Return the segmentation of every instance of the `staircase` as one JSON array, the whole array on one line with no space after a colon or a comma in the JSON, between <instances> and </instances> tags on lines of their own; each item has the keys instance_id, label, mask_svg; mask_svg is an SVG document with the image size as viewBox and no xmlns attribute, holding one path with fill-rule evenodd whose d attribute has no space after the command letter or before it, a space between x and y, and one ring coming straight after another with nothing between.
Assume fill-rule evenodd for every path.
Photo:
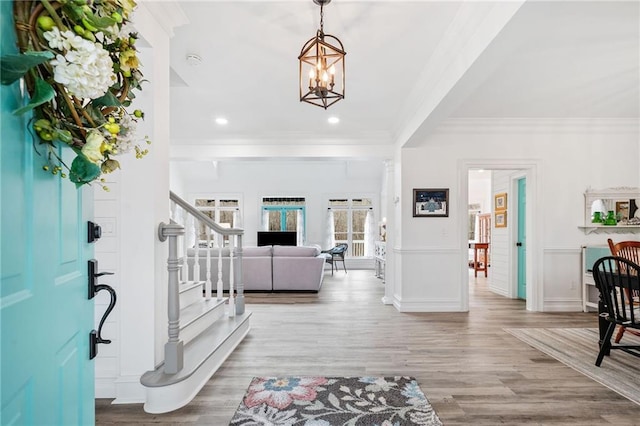
<instances>
[{"instance_id":1,"label":"staircase","mask_svg":"<svg viewBox=\"0 0 640 426\"><path fill-rule=\"evenodd\" d=\"M167 240L169 248L168 265L168 338L164 348L164 361L153 370L145 373L140 380L147 393L144 410L149 413L164 413L175 410L188 404L248 333L250 329L250 312L245 312L242 278L242 229L221 227L178 196L171 192L172 209L171 224L160 224L159 235L161 241ZM193 267L196 271L190 271L186 261L187 248L204 244L208 247L216 247L217 241L223 242L228 235L231 252L237 254L231 257L231 273L229 277L229 296L225 298L222 291L223 285L219 278L216 294L212 298L212 284L209 278L212 258L207 254L207 281L187 281L188 277L200 277L198 261ZM222 256L218 260L218 268L222 267Z\"/></svg>"}]
</instances>

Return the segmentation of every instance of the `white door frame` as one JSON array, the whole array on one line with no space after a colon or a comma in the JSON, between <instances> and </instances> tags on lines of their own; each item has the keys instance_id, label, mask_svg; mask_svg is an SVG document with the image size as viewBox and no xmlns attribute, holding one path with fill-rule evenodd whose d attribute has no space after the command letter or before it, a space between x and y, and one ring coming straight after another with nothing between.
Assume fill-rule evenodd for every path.
<instances>
[{"instance_id":1,"label":"white door frame","mask_svg":"<svg viewBox=\"0 0 640 426\"><path fill-rule=\"evenodd\" d=\"M459 193L458 204L462 212L458 215L460 234L460 253L464 254L463 259L460 263L461 291L461 306L464 312L469 310L469 278L467 257L468 249L468 235L469 227L467 215L462 213L463 207L468 205L468 174L471 169L509 170L519 170L518 177L526 177L527 181L526 196L527 200L526 209L526 230L527 234L526 251L526 267L527 293L526 307L528 311L543 311L544 306L543 277L543 254L542 239L543 215L541 189L541 161L534 159L460 159L458 163L458 186ZM513 278L513 272L515 267L514 250L510 250L508 269L510 273L511 286L517 286L517 282ZM514 197L508 197L508 209L514 210ZM515 241L514 232L509 232L510 246L515 247ZM516 174L511 179L512 189Z\"/></svg>"}]
</instances>

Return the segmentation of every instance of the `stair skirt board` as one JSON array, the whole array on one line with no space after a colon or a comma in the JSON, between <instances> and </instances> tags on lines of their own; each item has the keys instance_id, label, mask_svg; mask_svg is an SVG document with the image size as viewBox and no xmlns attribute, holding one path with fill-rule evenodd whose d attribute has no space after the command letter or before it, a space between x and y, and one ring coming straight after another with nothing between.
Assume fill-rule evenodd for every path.
<instances>
[{"instance_id":1,"label":"stair skirt board","mask_svg":"<svg viewBox=\"0 0 640 426\"><path fill-rule=\"evenodd\" d=\"M146 413L157 414L170 412L185 406L193 399L206 383L249 332L250 328L250 311L229 319L229 324L224 325L227 330L226 336L222 339L218 336L218 341L223 340L216 345L216 339L210 337L221 333L221 329L210 333L206 331L196 339L185 346L183 370L173 375L167 375L162 372L163 363L153 371L149 371L142 376L140 381L146 389L146 401L143 408ZM203 355L202 349L203 345L211 345L210 350ZM218 322L211 327L216 328Z\"/></svg>"}]
</instances>

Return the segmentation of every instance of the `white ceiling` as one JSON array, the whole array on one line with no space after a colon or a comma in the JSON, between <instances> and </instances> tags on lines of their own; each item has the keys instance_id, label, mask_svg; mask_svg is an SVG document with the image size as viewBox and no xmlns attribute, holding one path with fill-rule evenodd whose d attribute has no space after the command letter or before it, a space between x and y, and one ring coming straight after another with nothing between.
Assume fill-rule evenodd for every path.
<instances>
[{"instance_id":1,"label":"white ceiling","mask_svg":"<svg viewBox=\"0 0 640 426\"><path fill-rule=\"evenodd\" d=\"M394 146L406 143L423 122L435 125L448 118L637 118L640 114L640 2L528 1L481 2L443 1L365 1L333 0L325 9L325 32L339 37L346 49L346 98L326 110L298 101L298 57L302 45L313 36L319 25L319 7L310 0L264 1L199 1L179 2L190 23L176 29L171 44L172 85L171 92L171 138L173 158L214 158L223 150L241 157L243 145L264 157L280 157L285 150L299 157L346 156L365 156L364 150L382 155ZM202 57L202 64L192 67L185 58L192 53ZM225 116L230 123L222 128L212 122L216 116ZM329 125L326 120L333 115L340 117L339 125Z\"/></svg>"}]
</instances>

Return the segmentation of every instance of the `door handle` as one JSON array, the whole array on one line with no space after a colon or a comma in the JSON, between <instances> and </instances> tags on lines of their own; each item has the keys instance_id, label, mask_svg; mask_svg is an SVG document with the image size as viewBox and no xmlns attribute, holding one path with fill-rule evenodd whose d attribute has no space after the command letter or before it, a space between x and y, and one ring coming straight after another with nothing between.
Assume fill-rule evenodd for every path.
<instances>
[{"instance_id":1,"label":"door handle","mask_svg":"<svg viewBox=\"0 0 640 426\"><path fill-rule=\"evenodd\" d=\"M99 273L97 272L98 268L98 262L95 258L88 261L88 298L91 299L94 297L97 292L101 290L98 289L97 278L101 276L108 275L114 275L110 272L103 272Z\"/></svg>"},{"instance_id":2,"label":"door handle","mask_svg":"<svg viewBox=\"0 0 640 426\"><path fill-rule=\"evenodd\" d=\"M117 299L115 290L111 286L104 284L97 284L97 278L104 275L113 275L113 273L105 272L97 273L98 262L94 259L88 260L88 279L89 283L88 298L91 299L100 291L105 290L110 294L110 302L101 319L97 331L95 329L90 332L89 359L94 359L97 354L97 345L101 343L106 344L110 344L111 340L102 338L101 333L104 324L107 318L114 308Z\"/></svg>"}]
</instances>

